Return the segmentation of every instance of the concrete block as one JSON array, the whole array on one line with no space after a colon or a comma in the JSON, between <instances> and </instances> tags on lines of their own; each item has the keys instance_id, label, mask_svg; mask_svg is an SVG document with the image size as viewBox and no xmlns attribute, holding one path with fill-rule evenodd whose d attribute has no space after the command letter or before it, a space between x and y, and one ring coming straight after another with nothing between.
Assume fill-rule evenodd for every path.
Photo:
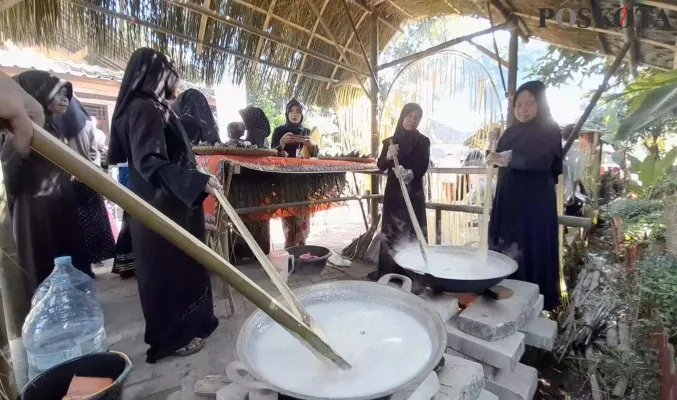
<instances>
[{"instance_id":1,"label":"concrete block","mask_svg":"<svg viewBox=\"0 0 677 400\"><path fill-rule=\"evenodd\" d=\"M462 358L471 361L475 362L481 365L483 369L483 374L485 378L493 378L499 369L495 367L475 359L457 351L447 348L445 353L453 356Z\"/></svg>"},{"instance_id":2,"label":"concrete block","mask_svg":"<svg viewBox=\"0 0 677 400\"><path fill-rule=\"evenodd\" d=\"M499 397L488 391L489 390L484 389L480 394L480 396L476 399L479 400L499 400Z\"/></svg>"},{"instance_id":3,"label":"concrete block","mask_svg":"<svg viewBox=\"0 0 677 400\"><path fill-rule=\"evenodd\" d=\"M484 379L481 365L477 363L458 357L456 357L445 353L445 366L437 373L440 384L440 390L434 398L436 400L446 399L471 400L476 400L484 387Z\"/></svg>"},{"instance_id":4,"label":"concrete block","mask_svg":"<svg viewBox=\"0 0 677 400\"><path fill-rule=\"evenodd\" d=\"M248 400L278 400L279 395L277 392L269 390L250 390L248 394Z\"/></svg>"},{"instance_id":5,"label":"concrete block","mask_svg":"<svg viewBox=\"0 0 677 400\"><path fill-rule=\"evenodd\" d=\"M459 315L459 328L464 332L485 340L493 341L505 338L514 334L525 324L533 310L534 306L538 302L539 290L538 285L527 282L508 279L502 281L500 285L512 290L513 294L510 298L502 300L493 300L485 296L481 296L463 311Z\"/></svg>"},{"instance_id":6,"label":"concrete block","mask_svg":"<svg viewBox=\"0 0 677 400\"><path fill-rule=\"evenodd\" d=\"M557 322L549 319L541 318L534 318L526 323L524 327L520 330L525 336L525 344L530 346L549 351L552 351L558 334L558 326Z\"/></svg>"},{"instance_id":7,"label":"concrete block","mask_svg":"<svg viewBox=\"0 0 677 400\"><path fill-rule=\"evenodd\" d=\"M443 295L436 296L430 297L428 295L420 297L424 300L434 309L439 313L442 319L445 323L458 314L459 311L458 306L458 299L454 297Z\"/></svg>"},{"instance_id":8,"label":"concrete block","mask_svg":"<svg viewBox=\"0 0 677 400\"><path fill-rule=\"evenodd\" d=\"M537 389L538 379L538 375L537 370L529 366L519 363L513 371L502 370L492 379L485 379L486 389L495 395L501 400L532 400Z\"/></svg>"},{"instance_id":9,"label":"concrete block","mask_svg":"<svg viewBox=\"0 0 677 400\"><path fill-rule=\"evenodd\" d=\"M539 317L544 308L544 296L539 294L538 298L532 309L532 310L529 315L528 320L534 319Z\"/></svg>"},{"instance_id":10,"label":"concrete block","mask_svg":"<svg viewBox=\"0 0 677 400\"><path fill-rule=\"evenodd\" d=\"M518 332L513 335L506 338L490 342L473 336L461 331L458 326L458 322L455 317L446 324L448 341L447 346L452 349L471 357L477 360L501 369L513 370L522 356L525 348L524 341L524 335Z\"/></svg>"},{"instance_id":11,"label":"concrete block","mask_svg":"<svg viewBox=\"0 0 677 400\"><path fill-rule=\"evenodd\" d=\"M216 400L247 400L249 392L249 389L241 385L235 383L231 383L218 391L216 394Z\"/></svg>"},{"instance_id":12,"label":"concrete block","mask_svg":"<svg viewBox=\"0 0 677 400\"><path fill-rule=\"evenodd\" d=\"M440 389L440 383L437 375L435 372L431 372L422 383L413 385L409 388L395 393L388 398L388 400L430 400Z\"/></svg>"}]
</instances>

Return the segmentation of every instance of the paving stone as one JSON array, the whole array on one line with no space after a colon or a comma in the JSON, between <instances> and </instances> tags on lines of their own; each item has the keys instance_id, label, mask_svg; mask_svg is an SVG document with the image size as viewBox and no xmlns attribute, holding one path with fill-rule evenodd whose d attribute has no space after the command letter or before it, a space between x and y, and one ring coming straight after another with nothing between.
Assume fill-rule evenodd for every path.
<instances>
[{"instance_id":1,"label":"paving stone","mask_svg":"<svg viewBox=\"0 0 677 400\"><path fill-rule=\"evenodd\" d=\"M440 295L442 296L435 296L431 297L427 296L422 296L421 298L426 301L429 305L439 313L442 319L445 323L458 314L458 299L454 297Z\"/></svg>"},{"instance_id":2,"label":"paving stone","mask_svg":"<svg viewBox=\"0 0 677 400\"><path fill-rule=\"evenodd\" d=\"M499 397L488 391L489 390L484 389L480 394L480 396L476 399L479 400L499 400Z\"/></svg>"},{"instance_id":3,"label":"paving stone","mask_svg":"<svg viewBox=\"0 0 677 400\"><path fill-rule=\"evenodd\" d=\"M493 341L505 338L516 333L526 322L533 310L534 305L538 301L539 289L538 285L522 281L507 279L502 281L500 285L512 290L513 294L510 298L502 300L493 300L485 296L481 296L463 311L459 315L459 328L464 332L484 340Z\"/></svg>"},{"instance_id":4,"label":"paving stone","mask_svg":"<svg viewBox=\"0 0 677 400\"><path fill-rule=\"evenodd\" d=\"M537 389L538 381L538 374L537 370L529 366L519 363L513 371L504 370L500 371L494 378L485 380L486 389L495 395L501 400L532 400Z\"/></svg>"},{"instance_id":5,"label":"paving stone","mask_svg":"<svg viewBox=\"0 0 677 400\"><path fill-rule=\"evenodd\" d=\"M279 396L278 393L270 390L250 390L248 393L248 400L277 400Z\"/></svg>"},{"instance_id":6,"label":"paving stone","mask_svg":"<svg viewBox=\"0 0 677 400\"><path fill-rule=\"evenodd\" d=\"M231 383L231 384L218 391L216 395L216 400L247 400L249 391L249 389L245 387L235 383Z\"/></svg>"},{"instance_id":7,"label":"paving stone","mask_svg":"<svg viewBox=\"0 0 677 400\"><path fill-rule=\"evenodd\" d=\"M530 320L539 317L544 308L544 296L540 294L530 313L528 319Z\"/></svg>"},{"instance_id":8,"label":"paving stone","mask_svg":"<svg viewBox=\"0 0 677 400\"><path fill-rule=\"evenodd\" d=\"M541 318L534 318L526 323L524 327L520 330L525 336L525 344L530 346L549 351L552 351L558 334L558 326L557 322L549 319Z\"/></svg>"},{"instance_id":9,"label":"paving stone","mask_svg":"<svg viewBox=\"0 0 677 400\"><path fill-rule=\"evenodd\" d=\"M416 385L404 390L395 393L388 398L388 400L430 400L434 394L439 392L441 386L437 374L432 371L420 385Z\"/></svg>"},{"instance_id":10,"label":"paving stone","mask_svg":"<svg viewBox=\"0 0 677 400\"><path fill-rule=\"evenodd\" d=\"M501 369L513 370L522 356L525 348L524 341L524 335L518 332L513 335L506 338L490 342L470 335L461 331L458 326L458 322L457 318L453 318L446 325L448 337L447 346L452 349L469 356L475 359Z\"/></svg>"},{"instance_id":11,"label":"paving stone","mask_svg":"<svg viewBox=\"0 0 677 400\"><path fill-rule=\"evenodd\" d=\"M448 354L478 363L482 366L483 370L483 374L485 378L493 378L499 369L495 367L475 359L457 351L447 348L445 353Z\"/></svg>"},{"instance_id":12,"label":"paving stone","mask_svg":"<svg viewBox=\"0 0 677 400\"><path fill-rule=\"evenodd\" d=\"M480 364L458 357L447 354L444 354L445 366L438 372L438 376L441 386L439 395L434 397L435 400L447 399L462 400L476 400L484 386L484 380L482 368Z\"/></svg>"}]
</instances>

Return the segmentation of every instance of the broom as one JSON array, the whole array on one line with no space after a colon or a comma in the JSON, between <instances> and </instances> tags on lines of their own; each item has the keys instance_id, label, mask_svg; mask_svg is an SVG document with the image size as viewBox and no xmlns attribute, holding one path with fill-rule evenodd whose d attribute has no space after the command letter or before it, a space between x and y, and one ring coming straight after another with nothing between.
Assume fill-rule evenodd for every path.
<instances>
[{"instance_id":1,"label":"broom","mask_svg":"<svg viewBox=\"0 0 677 400\"><path fill-rule=\"evenodd\" d=\"M373 223L366 232L362 234L355 239L347 246L342 250L342 256L346 257L352 260L365 258L364 256L369 246L373 240L376 232L380 225L381 217L380 213L377 218L378 223Z\"/></svg>"}]
</instances>

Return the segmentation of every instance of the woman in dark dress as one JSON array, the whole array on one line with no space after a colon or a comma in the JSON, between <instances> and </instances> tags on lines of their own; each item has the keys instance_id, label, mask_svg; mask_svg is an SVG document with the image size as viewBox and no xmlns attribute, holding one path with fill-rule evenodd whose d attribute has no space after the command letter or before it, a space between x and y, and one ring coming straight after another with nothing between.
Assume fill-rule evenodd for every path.
<instances>
[{"instance_id":1,"label":"woman in dark dress","mask_svg":"<svg viewBox=\"0 0 677 400\"><path fill-rule=\"evenodd\" d=\"M426 217L423 178L430 164L430 140L417 130L422 116L422 109L417 103L406 104L403 108L393 136L384 140L382 150L377 162L378 168L382 171L388 171L388 175L383 200L382 225L381 231L384 236L379 255L378 270L369 274L370 279L375 280L388 273L404 273L403 269L396 264L393 259L395 248L401 243L416 242L415 230L407 210L405 202L397 176L402 176L407 184L408 193L415 213L424 234L427 238L427 221ZM393 157L397 157L401 168L395 168Z\"/></svg>"},{"instance_id":2,"label":"woman in dark dress","mask_svg":"<svg viewBox=\"0 0 677 400\"><path fill-rule=\"evenodd\" d=\"M515 258L519 267L513 278L538 284L544 297L546 310L553 310L560 302L559 277L559 260L556 183L562 171L562 147L559 127L551 117L543 82L531 81L522 85L515 94L514 112L517 121L499 137L496 152L487 155L487 163L499 166L498 178L489 227L489 243L491 249Z\"/></svg>"},{"instance_id":3,"label":"woman in dark dress","mask_svg":"<svg viewBox=\"0 0 677 400\"><path fill-rule=\"evenodd\" d=\"M279 153L287 157L293 158L297 157L297 153L304 146L309 148L311 156L316 156L318 153L318 147L310 140L310 130L302 125L303 119L303 109L301 104L296 99L292 99L286 106L286 123L274 129L270 148L277 149ZM282 222L285 239L285 248L304 245L309 235L311 218L309 213L302 210L297 210L296 215L282 218ZM305 137L304 141L299 141L297 137Z\"/></svg>"},{"instance_id":4,"label":"woman in dark dress","mask_svg":"<svg viewBox=\"0 0 677 400\"><path fill-rule=\"evenodd\" d=\"M109 164L114 165L128 161L129 189L199 239L205 241L205 224L202 204L207 195L220 187L215 179L198 171L191 145L181 124L167 104L167 99L173 97L179 82L179 77L172 64L165 55L152 49L142 48L134 52L129 61L124 75L113 116L111 137L108 155ZM134 259L141 303L146 323L145 341L150 345L146 360L149 364L169 355L189 355L204 347L204 341L217 327L218 321L214 315L210 279L206 270L189 256L139 221L131 218L131 229Z\"/></svg>"},{"instance_id":5,"label":"woman in dark dress","mask_svg":"<svg viewBox=\"0 0 677 400\"><path fill-rule=\"evenodd\" d=\"M197 145L201 142L206 142L211 145L220 142L219 129L207 99L201 92L195 89L188 89L179 95L172 105L172 109L178 117L180 122L187 134L192 145Z\"/></svg>"},{"instance_id":6,"label":"woman in dark dress","mask_svg":"<svg viewBox=\"0 0 677 400\"><path fill-rule=\"evenodd\" d=\"M4 180L8 198L8 207L12 216L13 229L22 268L27 272L29 283L33 290L52 272L55 257L70 255L75 267L93 277L84 244L83 233L78 223L77 203L74 192L72 176L33 150L24 156L16 152L12 141L5 140L2 147L1 156ZM42 105L45 116L44 128L65 143L68 141L54 125L54 114L61 114L65 112L72 97L72 85L44 71L27 71L14 77L16 82Z\"/></svg>"},{"instance_id":7,"label":"woman in dark dress","mask_svg":"<svg viewBox=\"0 0 677 400\"><path fill-rule=\"evenodd\" d=\"M264 112L261 108L249 106L239 111L239 113L245 126L246 132L246 140L259 147L267 147L265 143L271 132L270 123Z\"/></svg>"},{"instance_id":8,"label":"woman in dark dress","mask_svg":"<svg viewBox=\"0 0 677 400\"><path fill-rule=\"evenodd\" d=\"M125 210L122 217L121 228L115 246L115 253L113 265L111 273L119 274L122 279L126 279L135 276L135 268L130 223L130 216ZM129 189L129 169L127 163L118 164L118 182Z\"/></svg>"},{"instance_id":9,"label":"woman in dark dress","mask_svg":"<svg viewBox=\"0 0 677 400\"><path fill-rule=\"evenodd\" d=\"M77 202L79 222L84 234L84 245L88 255L88 262L93 265L114 257L115 241L103 197L83 183L76 180L73 184ZM77 99L73 98L64 114L54 116L54 122L61 135L66 138L70 147L92 163L96 163L98 154L94 131L95 128L88 113Z\"/></svg>"}]
</instances>

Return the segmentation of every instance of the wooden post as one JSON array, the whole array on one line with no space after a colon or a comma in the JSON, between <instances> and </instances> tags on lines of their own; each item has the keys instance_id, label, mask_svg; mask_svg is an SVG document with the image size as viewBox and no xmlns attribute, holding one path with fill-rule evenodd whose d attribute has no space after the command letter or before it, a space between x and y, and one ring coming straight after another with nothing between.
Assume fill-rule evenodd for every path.
<instances>
[{"instance_id":1,"label":"wooden post","mask_svg":"<svg viewBox=\"0 0 677 400\"><path fill-rule=\"evenodd\" d=\"M435 231L436 235L434 244L435 243L437 245L441 245L442 241L442 210L438 209L435 209Z\"/></svg>"},{"instance_id":2,"label":"wooden post","mask_svg":"<svg viewBox=\"0 0 677 400\"><path fill-rule=\"evenodd\" d=\"M514 122L514 97L517 87L518 54L518 49L519 45L518 38L518 21L514 17L510 22L511 23L509 47L508 72L508 106L506 122L507 127L511 126Z\"/></svg>"},{"instance_id":3,"label":"wooden post","mask_svg":"<svg viewBox=\"0 0 677 400\"><path fill-rule=\"evenodd\" d=\"M378 74L378 70L375 70L375 74L371 76L371 88L370 92L371 108L371 153L373 157L377 157L380 143L380 138L378 126L378 113L379 109L378 104L379 99ZM370 25L370 47L371 65L375 66L378 65L379 42L378 31L378 14L372 11ZM379 194L379 174L370 174L371 184L371 194ZM378 201L372 201L370 211L372 224L377 224L378 208Z\"/></svg>"}]
</instances>

